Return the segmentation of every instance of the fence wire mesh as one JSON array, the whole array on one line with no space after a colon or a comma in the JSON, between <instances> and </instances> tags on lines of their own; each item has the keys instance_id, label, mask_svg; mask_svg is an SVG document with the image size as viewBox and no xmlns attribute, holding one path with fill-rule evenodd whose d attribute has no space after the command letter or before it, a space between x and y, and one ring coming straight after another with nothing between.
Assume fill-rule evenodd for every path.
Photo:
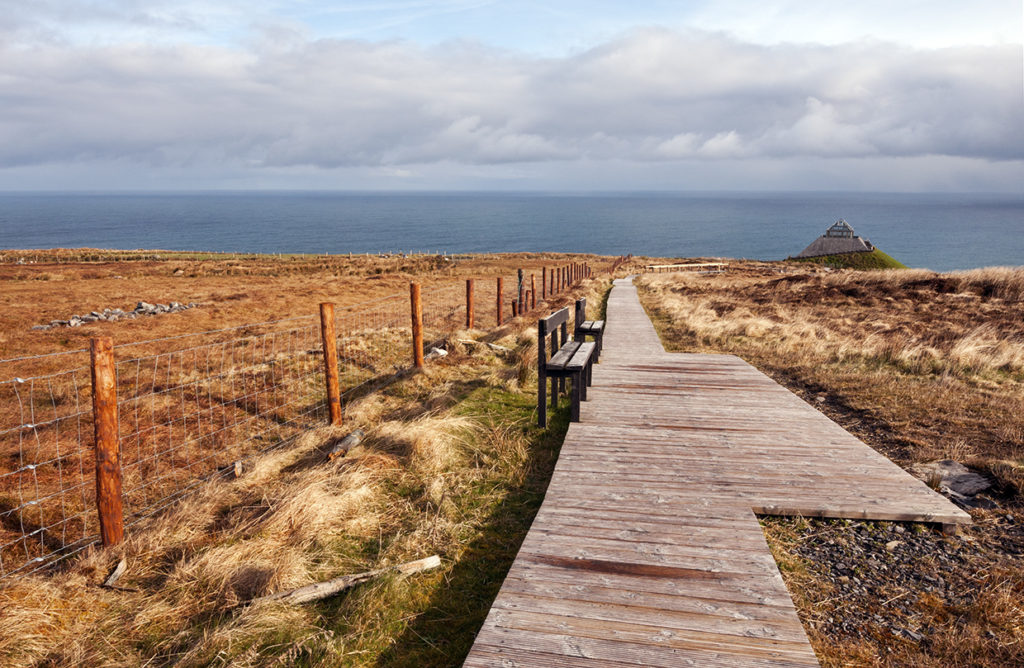
<instances>
[{"instance_id":1,"label":"fence wire mesh","mask_svg":"<svg viewBox=\"0 0 1024 668\"><path fill-rule=\"evenodd\" d=\"M87 367L64 372L0 382L0 527L0 577L42 565L55 555L73 553L92 540L98 528L94 510L94 461L91 443L92 425L90 372Z\"/></svg>"},{"instance_id":2,"label":"fence wire mesh","mask_svg":"<svg viewBox=\"0 0 1024 668\"><path fill-rule=\"evenodd\" d=\"M233 463L267 450L324 421L325 405L319 325L312 319L286 329L117 362L117 376L123 498L127 522L155 513L210 476L234 471Z\"/></svg>"},{"instance_id":3,"label":"fence wire mesh","mask_svg":"<svg viewBox=\"0 0 1024 668\"><path fill-rule=\"evenodd\" d=\"M352 394L366 392L410 365L411 353L411 314L408 295L394 294L377 300L337 310L335 316L340 388L344 406Z\"/></svg>"}]
</instances>

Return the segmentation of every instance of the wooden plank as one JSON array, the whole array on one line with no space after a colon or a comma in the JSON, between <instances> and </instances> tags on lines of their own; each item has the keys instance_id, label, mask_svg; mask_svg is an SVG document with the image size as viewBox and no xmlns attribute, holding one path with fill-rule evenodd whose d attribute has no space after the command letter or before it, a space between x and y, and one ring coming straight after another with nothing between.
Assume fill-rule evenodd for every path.
<instances>
[{"instance_id":1,"label":"wooden plank","mask_svg":"<svg viewBox=\"0 0 1024 668\"><path fill-rule=\"evenodd\" d=\"M572 341L563 345L548 361L547 366L549 370L557 370L564 369L569 361L570 361L582 344L579 342Z\"/></svg>"},{"instance_id":2,"label":"wooden plank","mask_svg":"<svg viewBox=\"0 0 1024 668\"><path fill-rule=\"evenodd\" d=\"M577 349L573 354L571 358L564 366L567 371L583 369L589 362L597 344L591 342L579 344Z\"/></svg>"}]
</instances>

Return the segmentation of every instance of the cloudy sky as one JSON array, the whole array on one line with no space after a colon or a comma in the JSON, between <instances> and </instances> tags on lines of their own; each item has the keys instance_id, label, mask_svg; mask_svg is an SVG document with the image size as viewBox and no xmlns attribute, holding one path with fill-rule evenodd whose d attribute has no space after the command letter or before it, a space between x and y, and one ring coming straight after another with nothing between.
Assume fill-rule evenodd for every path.
<instances>
[{"instance_id":1,"label":"cloudy sky","mask_svg":"<svg viewBox=\"0 0 1024 668\"><path fill-rule=\"evenodd\" d=\"M1021 191L1024 180L1024 23L1021 0L702 1L535 0L340 1L288 0L0 0L0 189L228 189L749 190Z\"/></svg>"}]
</instances>

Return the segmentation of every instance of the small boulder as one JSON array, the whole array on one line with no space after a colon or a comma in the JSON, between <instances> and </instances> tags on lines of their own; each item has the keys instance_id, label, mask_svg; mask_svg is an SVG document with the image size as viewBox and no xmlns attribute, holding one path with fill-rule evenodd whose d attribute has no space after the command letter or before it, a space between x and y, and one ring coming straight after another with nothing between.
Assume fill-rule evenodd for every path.
<instances>
[{"instance_id":1,"label":"small boulder","mask_svg":"<svg viewBox=\"0 0 1024 668\"><path fill-rule=\"evenodd\" d=\"M914 475L925 482L938 481L939 486L944 486L961 495L972 496L991 487L991 483L986 477L971 471L961 463L951 460L939 460L915 464L908 469Z\"/></svg>"},{"instance_id":2,"label":"small boulder","mask_svg":"<svg viewBox=\"0 0 1024 668\"><path fill-rule=\"evenodd\" d=\"M51 326L49 325L38 325L31 327L31 330L36 331L44 331L49 330Z\"/></svg>"}]
</instances>

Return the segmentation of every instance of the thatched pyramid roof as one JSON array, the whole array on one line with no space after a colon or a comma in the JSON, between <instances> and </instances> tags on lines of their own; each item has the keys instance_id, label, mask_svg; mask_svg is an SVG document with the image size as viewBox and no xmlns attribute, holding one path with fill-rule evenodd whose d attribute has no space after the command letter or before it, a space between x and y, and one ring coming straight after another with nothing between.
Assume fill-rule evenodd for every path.
<instances>
[{"instance_id":1,"label":"thatched pyramid roof","mask_svg":"<svg viewBox=\"0 0 1024 668\"><path fill-rule=\"evenodd\" d=\"M817 239L795 257L800 258L873 251L874 247L869 240L856 236L852 227L845 220L841 219L828 228L827 232Z\"/></svg>"}]
</instances>

